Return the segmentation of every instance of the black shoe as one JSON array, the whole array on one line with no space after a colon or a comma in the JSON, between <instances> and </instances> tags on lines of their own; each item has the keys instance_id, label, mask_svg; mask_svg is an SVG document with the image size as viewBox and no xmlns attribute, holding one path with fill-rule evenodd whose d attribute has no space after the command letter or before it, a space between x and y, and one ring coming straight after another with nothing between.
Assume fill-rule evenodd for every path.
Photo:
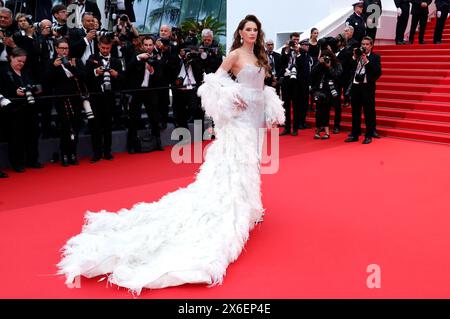
<instances>
[{"instance_id":1,"label":"black shoe","mask_svg":"<svg viewBox=\"0 0 450 319\"><path fill-rule=\"evenodd\" d=\"M160 151L164 151L164 148L163 147L160 139L158 139L156 143L156 145L155 149Z\"/></svg>"},{"instance_id":2,"label":"black shoe","mask_svg":"<svg viewBox=\"0 0 450 319\"><path fill-rule=\"evenodd\" d=\"M67 155L63 155L61 158L61 165L64 167L68 167L69 165L69 160Z\"/></svg>"},{"instance_id":3,"label":"black shoe","mask_svg":"<svg viewBox=\"0 0 450 319\"><path fill-rule=\"evenodd\" d=\"M35 162L29 163L28 162L27 167L39 169L43 168L44 166L43 164L37 161Z\"/></svg>"},{"instance_id":4,"label":"black shoe","mask_svg":"<svg viewBox=\"0 0 450 319\"><path fill-rule=\"evenodd\" d=\"M373 132L375 133L372 133L372 137L375 138L380 139L381 137L377 132Z\"/></svg>"},{"instance_id":5,"label":"black shoe","mask_svg":"<svg viewBox=\"0 0 450 319\"><path fill-rule=\"evenodd\" d=\"M90 163L95 163L101 160L101 156L95 155L91 158Z\"/></svg>"},{"instance_id":6,"label":"black shoe","mask_svg":"<svg viewBox=\"0 0 450 319\"><path fill-rule=\"evenodd\" d=\"M13 170L18 173L22 173L25 172L25 168L20 166L21 167L12 167Z\"/></svg>"},{"instance_id":7,"label":"black shoe","mask_svg":"<svg viewBox=\"0 0 450 319\"><path fill-rule=\"evenodd\" d=\"M128 153L131 154L135 154L136 152L135 148L131 147L128 148Z\"/></svg>"},{"instance_id":8,"label":"black shoe","mask_svg":"<svg viewBox=\"0 0 450 319\"><path fill-rule=\"evenodd\" d=\"M363 140L362 144L370 144L372 142L372 138L371 137L367 137Z\"/></svg>"},{"instance_id":9,"label":"black shoe","mask_svg":"<svg viewBox=\"0 0 450 319\"><path fill-rule=\"evenodd\" d=\"M395 43L397 44L395 45L404 45L408 44L404 41L400 41Z\"/></svg>"},{"instance_id":10,"label":"black shoe","mask_svg":"<svg viewBox=\"0 0 450 319\"><path fill-rule=\"evenodd\" d=\"M293 136L298 136L298 131L294 131L290 134Z\"/></svg>"},{"instance_id":11,"label":"black shoe","mask_svg":"<svg viewBox=\"0 0 450 319\"><path fill-rule=\"evenodd\" d=\"M328 134L326 134L322 136L321 139L323 140L330 139L330 135Z\"/></svg>"},{"instance_id":12,"label":"black shoe","mask_svg":"<svg viewBox=\"0 0 450 319\"><path fill-rule=\"evenodd\" d=\"M9 175L5 173L0 171L0 178L7 178L8 176Z\"/></svg>"},{"instance_id":13,"label":"black shoe","mask_svg":"<svg viewBox=\"0 0 450 319\"><path fill-rule=\"evenodd\" d=\"M348 143L351 142L356 142L360 139L357 137L356 137L349 135L347 139L344 141Z\"/></svg>"},{"instance_id":14,"label":"black shoe","mask_svg":"<svg viewBox=\"0 0 450 319\"><path fill-rule=\"evenodd\" d=\"M76 155L72 154L70 157L69 164L74 165L79 165L79 163L77 159Z\"/></svg>"},{"instance_id":15,"label":"black shoe","mask_svg":"<svg viewBox=\"0 0 450 319\"><path fill-rule=\"evenodd\" d=\"M289 131L285 129L286 130L284 130L278 135L280 136L284 136L289 134L290 132Z\"/></svg>"},{"instance_id":16,"label":"black shoe","mask_svg":"<svg viewBox=\"0 0 450 319\"><path fill-rule=\"evenodd\" d=\"M321 139L321 138L320 134L316 132L313 138L316 139Z\"/></svg>"},{"instance_id":17,"label":"black shoe","mask_svg":"<svg viewBox=\"0 0 450 319\"><path fill-rule=\"evenodd\" d=\"M434 44L442 44L442 41L435 41Z\"/></svg>"},{"instance_id":18,"label":"black shoe","mask_svg":"<svg viewBox=\"0 0 450 319\"><path fill-rule=\"evenodd\" d=\"M419 41L419 45L420 43L421 45L426 44L426 42L422 40L423 41Z\"/></svg>"},{"instance_id":19,"label":"black shoe","mask_svg":"<svg viewBox=\"0 0 450 319\"><path fill-rule=\"evenodd\" d=\"M112 153L108 152L110 153L105 153L103 157L104 159L109 160L110 160L110 161L114 159L114 155L113 157Z\"/></svg>"},{"instance_id":20,"label":"black shoe","mask_svg":"<svg viewBox=\"0 0 450 319\"><path fill-rule=\"evenodd\" d=\"M336 128L333 129L333 134L339 134L340 133L340 129L336 127Z\"/></svg>"}]
</instances>

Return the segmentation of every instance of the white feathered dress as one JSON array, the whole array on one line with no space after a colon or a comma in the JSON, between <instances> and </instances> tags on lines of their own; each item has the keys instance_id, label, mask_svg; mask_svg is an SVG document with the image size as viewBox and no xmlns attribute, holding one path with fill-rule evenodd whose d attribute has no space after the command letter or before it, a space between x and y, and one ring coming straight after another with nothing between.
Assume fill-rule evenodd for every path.
<instances>
[{"instance_id":1,"label":"white feathered dress","mask_svg":"<svg viewBox=\"0 0 450 319\"><path fill-rule=\"evenodd\" d=\"M254 65L246 65L238 75L236 83L221 68L217 73L205 75L205 82L198 90L206 114L213 117L216 127L216 139L208 149L205 160L192 184L164 196L157 202L136 204L130 209L123 209L116 213L103 211L96 213L87 211L82 232L69 240L63 248L63 254L58 273L66 275L66 283L72 283L77 276L81 275L89 278L108 273L108 279L111 283L128 288L139 295L143 287L153 289L190 283L202 283L213 285L221 283L229 264L237 259L248 238L250 231L261 217L263 210L260 191L260 173L259 169L260 155L258 129L284 122L284 109L273 88L264 87L264 70ZM245 111L236 110L235 103L237 97L241 98L249 105Z\"/></svg>"}]
</instances>

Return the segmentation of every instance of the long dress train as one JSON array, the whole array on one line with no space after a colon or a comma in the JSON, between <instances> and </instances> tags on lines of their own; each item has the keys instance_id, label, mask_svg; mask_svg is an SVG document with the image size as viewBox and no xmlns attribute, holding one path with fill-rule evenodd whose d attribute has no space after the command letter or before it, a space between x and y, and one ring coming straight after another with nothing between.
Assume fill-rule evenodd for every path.
<instances>
[{"instance_id":1,"label":"long dress train","mask_svg":"<svg viewBox=\"0 0 450 319\"><path fill-rule=\"evenodd\" d=\"M136 204L130 209L123 209L116 213L102 211L97 213L87 212L82 232L69 240L63 248L63 257L58 265L59 273L66 275L66 283L72 283L79 274L89 278L108 273L108 279L111 283L127 288L139 294L143 288L161 288L189 283L202 283L214 285L222 282L228 264L236 260L249 237L249 233L263 213L260 190L260 151L258 133L260 128L284 123L284 109L273 88L264 87L265 70L253 65L248 65L243 68L234 82L221 68L217 73L205 75L205 82L198 90L205 112L214 119L216 127L216 139L209 148L194 182L186 187L165 195L157 202ZM234 107L238 97L244 100L249 106L243 111Z\"/></svg>"}]
</instances>

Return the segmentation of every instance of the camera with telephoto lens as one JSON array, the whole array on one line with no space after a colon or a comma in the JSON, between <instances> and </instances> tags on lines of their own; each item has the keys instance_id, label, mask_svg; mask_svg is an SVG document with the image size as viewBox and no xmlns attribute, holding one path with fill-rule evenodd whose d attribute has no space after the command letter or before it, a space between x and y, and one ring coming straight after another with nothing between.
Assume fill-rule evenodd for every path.
<instances>
[{"instance_id":1,"label":"camera with telephoto lens","mask_svg":"<svg viewBox=\"0 0 450 319\"><path fill-rule=\"evenodd\" d=\"M103 80L102 87L104 92L108 92L112 91L111 76L111 69L109 63L107 65L102 67L103 73Z\"/></svg>"},{"instance_id":2,"label":"camera with telephoto lens","mask_svg":"<svg viewBox=\"0 0 450 319\"><path fill-rule=\"evenodd\" d=\"M89 96L87 95L81 95L82 105L85 112L86 116L88 120L94 118L94 116L89 99Z\"/></svg>"},{"instance_id":3,"label":"camera with telephoto lens","mask_svg":"<svg viewBox=\"0 0 450 319\"><path fill-rule=\"evenodd\" d=\"M367 53L366 49L363 47L359 47L361 48L356 48L354 51L354 52L357 57L361 57L362 55Z\"/></svg>"},{"instance_id":4,"label":"camera with telephoto lens","mask_svg":"<svg viewBox=\"0 0 450 319\"><path fill-rule=\"evenodd\" d=\"M185 55L183 57L184 62L188 64L192 63L195 60L200 58L201 56L201 55L195 47L191 47L193 48L184 48Z\"/></svg>"},{"instance_id":5,"label":"camera with telephoto lens","mask_svg":"<svg viewBox=\"0 0 450 319\"><path fill-rule=\"evenodd\" d=\"M338 91L337 91L333 80L329 80L328 85L330 89L330 91L332 95L334 98L338 97L339 94Z\"/></svg>"},{"instance_id":6,"label":"camera with telephoto lens","mask_svg":"<svg viewBox=\"0 0 450 319\"><path fill-rule=\"evenodd\" d=\"M32 85L28 84L28 85L18 88L20 89L24 92L27 100L28 105L29 104L35 104L35 99L33 93L35 93L39 91L40 90L40 86L38 85Z\"/></svg>"},{"instance_id":7,"label":"camera with telephoto lens","mask_svg":"<svg viewBox=\"0 0 450 319\"><path fill-rule=\"evenodd\" d=\"M105 36L109 37L114 38L116 34L115 32L103 30L98 30L100 31L96 31L96 36L100 37L101 36Z\"/></svg>"},{"instance_id":8,"label":"camera with telephoto lens","mask_svg":"<svg viewBox=\"0 0 450 319\"><path fill-rule=\"evenodd\" d=\"M292 79L296 80L297 78L297 70L295 66L292 66L290 70L290 79Z\"/></svg>"},{"instance_id":9,"label":"camera with telephoto lens","mask_svg":"<svg viewBox=\"0 0 450 319\"><path fill-rule=\"evenodd\" d=\"M331 62L331 58L328 56L324 56L323 58L325 63L328 64Z\"/></svg>"},{"instance_id":10,"label":"camera with telephoto lens","mask_svg":"<svg viewBox=\"0 0 450 319\"><path fill-rule=\"evenodd\" d=\"M2 108L7 106L12 103L12 102L1 94L0 95L0 107Z\"/></svg>"},{"instance_id":11,"label":"camera with telephoto lens","mask_svg":"<svg viewBox=\"0 0 450 319\"><path fill-rule=\"evenodd\" d=\"M1 31L3 35L4 36L0 37L0 43L3 43L3 38L6 37L11 37L15 34L14 33L11 29L0 28L0 33Z\"/></svg>"},{"instance_id":12,"label":"camera with telephoto lens","mask_svg":"<svg viewBox=\"0 0 450 319\"><path fill-rule=\"evenodd\" d=\"M355 82L358 83L364 83L365 77L365 73L358 73L356 74L355 75Z\"/></svg>"},{"instance_id":13,"label":"camera with telephoto lens","mask_svg":"<svg viewBox=\"0 0 450 319\"><path fill-rule=\"evenodd\" d=\"M217 55L219 51L219 47L218 46L214 47L208 47L201 45L197 48L202 50L204 51L200 54L200 58L204 60L208 58L208 56L215 56Z\"/></svg>"}]
</instances>

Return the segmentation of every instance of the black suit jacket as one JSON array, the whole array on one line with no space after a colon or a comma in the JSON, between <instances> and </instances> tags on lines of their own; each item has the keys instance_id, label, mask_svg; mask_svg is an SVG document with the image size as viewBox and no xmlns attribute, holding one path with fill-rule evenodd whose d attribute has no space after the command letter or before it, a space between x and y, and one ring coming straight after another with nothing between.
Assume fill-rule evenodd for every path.
<instances>
[{"instance_id":1,"label":"black suit jacket","mask_svg":"<svg viewBox=\"0 0 450 319\"><path fill-rule=\"evenodd\" d=\"M398 9L402 4L406 3L410 3L412 1L410 0L394 0L395 5Z\"/></svg>"},{"instance_id":2,"label":"black suit jacket","mask_svg":"<svg viewBox=\"0 0 450 319\"><path fill-rule=\"evenodd\" d=\"M369 11L369 13L367 10L370 5L378 5L380 9L380 14L382 14L382 4L381 0L364 0L363 9L363 16L365 21L367 22L368 17L374 13L373 11Z\"/></svg>"},{"instance_id":3,"label":"black suit jacket","mask_svg":"<svg viewBox=\"0 0 450 319\"><path fill-rule=\"evenodd\" d=\"M145 75L146 62L141 60L142 61L137 61L137 56L134 56L129 62L126 73L127 83L127 87L131 89L140 89ZM161 62L153 65L154 70L155 70L154 74L150 75L149 79L149 83L148 88L160 86L161 68Z\"/></svg>"},{"instance_id":4,"label":"black suit jacket","mask_svg":"<svg viewBox=\"0 0 450 319\"><path fill-rule=\"evenodd\" d=\"M366 67L366 71L367 83L370 89L376 90L376 82L380 77L382 75L381 58L378 54L372 52L368 57L369 63L364 67ZM356 61L352 59L352 64L351 81L353 82L357 67L357 61Z\"/></svg>"},{"instance_id":5,"label":"black suit jacket","mask_svg":"<svg viewBox=\"0 0 450 319\"><path fill-rule=\"evenodd\" d=\"M48 62L46 76L48 88L49 87L53 88L53 92L58 95L69 94L76 94L80 93L76 82L74 78L68 78L62 66L55 67L54 64L55 59L52 59ZM81 60L77 58L75 67L72 66L67 69L80 81L80 85L83 86L84 80L84 67Z\"/></svg>"},{"instance_id":6,"label":"black suit jacket","mask_svg":"<svg viewBox=\"0 0 450 319\"><path fill-rule=\"evenodd\" d=\"M275 67L275 75L278 79L279 78L282 76L283 76L283 71L281 59L281 54L277 52L274 51L271 53L274 61ZM270 61L269 55L268 53L269 63Z\"/></svg>"},{"instance_id":7,"label":"black suit jacket","mask_svg":"<svg viewBox=\"0 0 450 319\"><path fill-rule=\"evenodd\" d=\"M69 43L71 56L77 58L81 58L83 55L87 47L87 45L84 39L86 35L86 31L82 28L78 29L79 28L72 28L74 29L69 29ZM94 54L98 54L98 42L97 38L94 38Z\"/></svg>"},{"instance_id":8,"label":"black suit jacket","mask_svg":"<svg viewBox=\"0 0 450 319\"><path fill-rule=\"evenodd\" d=\"M98 6L96 2L96 0L86 0L85 3L85 11L83 12L92 12L94 16L98 18L100 22L101 18L101 14ZM73 1L69 1L69 3L75 3L79 2L75 0ZM70 12L69 13L70 15Z\"/></svg>"},{"instance_id":9,"label":"black suit jacket","mask_svg":"<svg viewBox=\"0 0 450 319\"><path fill-rule=\"evenodd\" d=\"M99 54L95 54L90 56L86 63L85 67L86 81L88 87L90 92L102 92L103 75L97 76L95 74L95 70L99 67L103 66L102 60ZM111 70L112 68L119 73L118 78L111 76L111 80L112 90L116 91L120 90L123 79L122 65L120 60L115 58L111 57L109 61Z\"/></svg>"},{"instance_id":10,"label":"black suit jacket","mask_svg":"<svg viewBox=\"0 0 450 319\"><path fill-rule=\"evenodd\" d=\"M446 6L449 7L450 5L450 0L435 0L436 7L438 11L442 10L442 8Z\"/></svg>"},{"instance_id":11,"label":"black suit jacket","mask_svg":"<svg viewBox=\"0 0 450 319\"><path fill-rule=\"evenodd\" d=\"M171 76L172 83L170 83L174 85L177 78L181 70L182 65L182 61L180 57L181 56L173 56L171 60L169 65L170 65L172 77ZM192 69L193 74L197 85L199 86L201 84L203 76L202 75L202 69L200 64L193 62L195 63L191 63Z\"/></svg>"}]
</instances>

